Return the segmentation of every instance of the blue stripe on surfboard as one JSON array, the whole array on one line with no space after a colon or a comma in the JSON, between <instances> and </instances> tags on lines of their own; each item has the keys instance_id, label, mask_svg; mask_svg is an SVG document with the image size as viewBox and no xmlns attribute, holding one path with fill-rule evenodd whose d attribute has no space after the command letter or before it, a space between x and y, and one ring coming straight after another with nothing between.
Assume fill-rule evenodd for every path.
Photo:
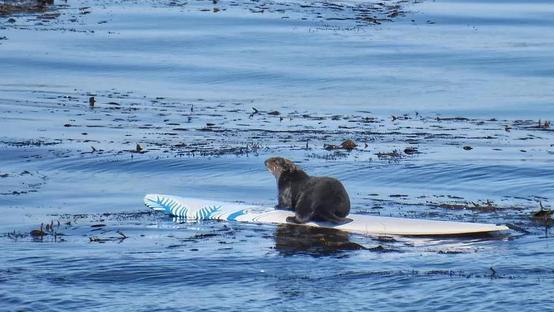
<instances>
[{"instance_id":1,"label":"blue stripe on surfboard","mask_svg":"<svg viewBox=\"0 0 554 312\"><path fill-rule=\"evenodd\" d=\"M172 206L173 202L171 199L167 198L165 198L165 200L163 199L160 201L162 205L165 209L167 213L172 214L173 212Z\"/></svg>"},{"instance_id":2,"label":"blue stripe on surfboard","mask_svg":"<svg viewBox=\"0 0 554 312\"><path fill-rule=\"evenodd\" d=\"M228 221L236 221L236 218L247 213L248 212L244 209L237 211L230 214L227 218Z\"/></svg>"},{"instance_id":3,"label":"blue stripe on surfboard","mask_svg":"<svg viewBox=\"0 0 554 312\"><path fill-rule=\"evenodd\" d=\"M221 210L222 207L220 206L213 206L209 208L209 210L206 215L206 219L211 219L213 218L213 214Z\"/></svg>"}]
</instances>

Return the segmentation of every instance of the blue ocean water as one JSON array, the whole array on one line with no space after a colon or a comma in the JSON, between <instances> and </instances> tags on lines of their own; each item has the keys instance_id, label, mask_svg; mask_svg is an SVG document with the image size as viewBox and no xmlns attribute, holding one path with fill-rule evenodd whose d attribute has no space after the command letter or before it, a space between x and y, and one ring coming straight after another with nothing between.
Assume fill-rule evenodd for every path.
<instances>
[{"instance_id":1,"label":"blue ocean water","mask_svg":"<svg viewBox=\"0 0 554 312\"><path fill-rule=\"evenodd\" d=\"M549 222L531 216L542 207L551 210L554 193L554 132L544 123L554 119L554 31L554 5L548 1L386 1L382 2L210 1L103 1L67 0L40 12L25 12L0 18L0 179L0 311L217 311L281 310L412 311L547 310L552 304L553 256ZM515 230L496 236L445 238L371 237L290 227L211 222L181 223L146 209L142 204L143 194L155 192L274 206L276 195L275 179L263 168L264 158L276 155L292 158L312 175L333 175L345 183L356 213L510 224ZM337 145L350 138L359 145L351 152L323 148L327 144ZM48 236L32 237L28 234L42 225L55 228ZM89 97L96 97L96 107L89 107Z\"/></svg>"}]
</instances>

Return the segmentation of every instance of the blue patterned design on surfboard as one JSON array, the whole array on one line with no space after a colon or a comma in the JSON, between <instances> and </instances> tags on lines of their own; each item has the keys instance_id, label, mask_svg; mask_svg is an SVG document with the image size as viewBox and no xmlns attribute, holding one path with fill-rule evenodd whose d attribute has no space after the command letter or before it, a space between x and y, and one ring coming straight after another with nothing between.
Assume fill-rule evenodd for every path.
<instances>
[{"instance_id":1,"label":"blue patterned design on surfboard","mask_svg":"<svg viewBox=\"0 0 554 312\"><path fill-rule=\"evenodd\" d=\"M155 200L148 199L147 205L155 210L162 211L173 216L181 217L189 219L206 220L213 219L215 213L221 210L221 206L209 206L196 210L186 206L174 199L167 197L156 196Z\"/></svg>"},{"instance_id":2,"label":"blue patterned design on surfboard","mask_svg":"<svg viewBox=\"0 0 554 312\"><path fill-rule=\"evenodd\" d=\"M237 211L230 214L227 218L228 221L236 221L236 218L247 213L247 210L243 209L238 211Z\"/></svg>"},{"instance_id":3,"label":"blue patterned design on surfboard","mask_svg":"<svg viewBox=\"0 0 554 312\"><path fill-rule=\"evenodd\" d=\"M179 204L175 201L171 201L170 198L157 196L155 200L148 198L146 204L151 208L158 211L163 211L163 212L168 214L172 214L172 208Z\"/></svg>"},{"instance_id":4,"label":"blue patterned design on surfboard","mask_svg":"<svg viewBox=\"0 0 554 312\"><path fill-rule=\"evenodd\" d=\"M205 207L196 212L196 219L212 219L212 216L213 214L221 209L221 206L212 206L210 207Z\"/></svg>"}]
</instances>

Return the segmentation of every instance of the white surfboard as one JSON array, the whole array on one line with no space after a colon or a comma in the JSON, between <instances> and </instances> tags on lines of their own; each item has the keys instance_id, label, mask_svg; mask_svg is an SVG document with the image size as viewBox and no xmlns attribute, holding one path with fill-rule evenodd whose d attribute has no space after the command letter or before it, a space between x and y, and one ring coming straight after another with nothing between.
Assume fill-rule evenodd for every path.
<instances>
[{"instance_id":1,"label":"white surfboard","mask_svg":"<svg viewBox=\"0 0 554 312\"><path fill-rule=\"evenodd\" d=\"M294 215L294 211L279 210L269 207L214 201L157 194L147 194L144 199L145 205L152 209L189 220L213 220L234 221L250 223L282 224L287 223L286 218ZM310 222L302 225L317 227L331 228L348 232L369 235L394 235L417 236L456 235L487 233L509 230L505 225L427 220L351 214L347 217L353 220L347 223L338 225L327 222Z\"/></svg>"}]
</instances>

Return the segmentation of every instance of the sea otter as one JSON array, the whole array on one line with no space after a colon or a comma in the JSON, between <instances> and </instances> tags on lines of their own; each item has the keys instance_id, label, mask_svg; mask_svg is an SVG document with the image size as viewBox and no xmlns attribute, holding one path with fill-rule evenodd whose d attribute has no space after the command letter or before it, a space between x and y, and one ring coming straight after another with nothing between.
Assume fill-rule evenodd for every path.
<instances>
[{"instance_id":1,"label":"sea otter","mask_svg":"<svg viewBox=\"0 0 554 312\"><path fill-rule=\"evenodd\" d=\"M343 185L337 179L330 177L314 177L307 174L291 161L287 159L279 157L274 157L266 160L265 163L266 168L274 175L277 181L278 191L278 200L277 209L292 209L295 213L295 217L287 217L287 222L291 222L300 224L305 223L311 220L318 221L329 221L337 224L341 224L352 220L346 218L350 210L350 202L349 197Z\"/></svg>"}]
</instances>

